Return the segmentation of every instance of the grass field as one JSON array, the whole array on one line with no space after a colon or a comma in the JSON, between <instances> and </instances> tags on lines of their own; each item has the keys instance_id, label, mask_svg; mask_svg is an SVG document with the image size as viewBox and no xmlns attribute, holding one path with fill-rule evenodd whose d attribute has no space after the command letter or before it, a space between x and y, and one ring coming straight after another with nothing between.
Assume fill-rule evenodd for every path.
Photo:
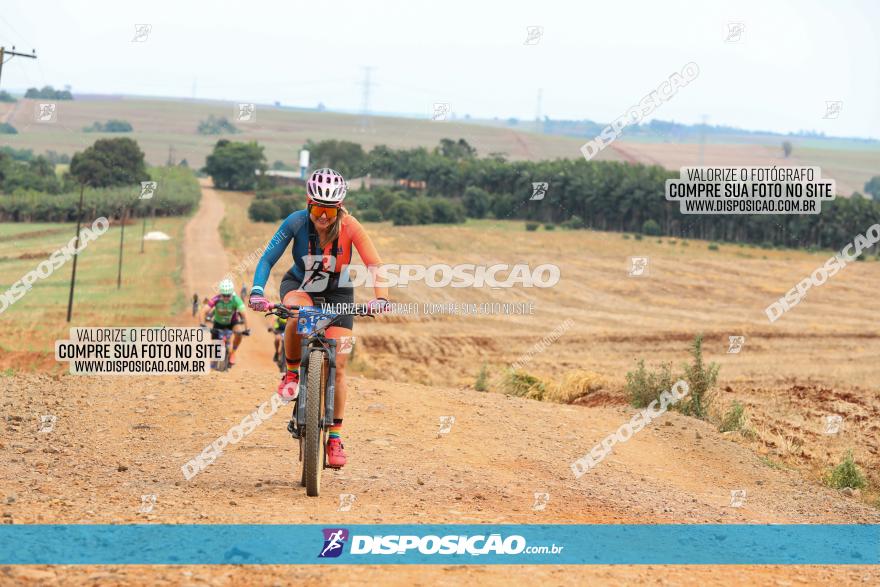
<instances>
[{"instance_id":1,"label":"grass field","mask_svg":"<svg viewBox=\"0 0 880 587\"><path fill-rule=\"evenodd\" d=\"M570 319L574 322L546 351L533 353L521 369L556 389L559 395L587 405L625 404L625 374L642 358L651 368L668 361L676 370L689 359L688 348L696 334L704 333L704 358L721 366L719 383L713 395L713 417L719 419L735 400L744 405L751 437L732 432L731 440L751 444L771 466L800 466L819 480L847 449L855 447L857 460L874 464L872 478L878 483L880 444L880 401L876 393L880 339L877 320L865 305L880 280L880 261L852 263L772 325L763 309L829 258L831 250L813 253L722 244L714 251L706 241L647 238L640 241L614 233L587 231L525 231L522 221L469 221L466 225L394 227L387 223L364 223L385 263L435 264L556 263L561 269L561 281L551 289L427 288L423 282L390 291L392 301L419 304L419 314L392 316L357 323L353 370L374 378L472 388L482 366L487 368L490 391L503 391L502 379L510 364L523 360L546 335ZM276 225L250 222L245 212L249 195L225 193L225 232L233 263L268 242ZM474 315L424 314L422 304L533 302L534 315ZM830 437L822 434L822 418L828 414L842 414L850 426L844 435ZM648 276L629 277L628 257L648 256ZM729 337L743 334L747 339L740 354L728 354ZM272 272L277 277L291 265L287 252ZM599 382L589 391L565 388L586 381ZM369 287L355 291L358 302L373 297ZM236 280L251 284L252 266ZM273 301L278 293L267 289Z\"/></svg>"},{"instance_id":2,"label":"grass field","mask_svg":"<svg viewBox=\"0 0 880 587\"><path fill-rule=\"evenodd\" d=\"M0 104L0 120L6 119L18 129L19 135L4 135L4 142L16 148L29 148L39 153L49 150L71 154L86 147L103 136L129 136L137 140L152 165L165 164L171 147L175 161L185 158L192 167L200 167L219 136L201 136L196 133L197 124L210 115L234 118L234 103L160 99L118 98L58 102L58 122L41 124L34 121L35 100L21 100L15 104ZM264 145L269 164L278 159L296 166L300 148L306 140L332 139L354 141L369 149L380 143L399 148L422 146L432 148L444 137L465 138L478 149L480 156L499 151L515 161L581 157L580 148L586 139L536 134L529 123L510 128L497 124L482 124L409 118L371 117L369 127L363 130L361 116L326 112L303 111L258 105L255 123L238 123L241 134L223 136L237 140L255 140ZM822 166L824 175L838 180L838 194L845 196L863 189L864 183L874 175L880 175L880 147L847 140L792 139L794 146L792 158L785 160L781 152L781 140L769 142L766 136L730 138L728 143L709 142L703 149L696 143L644 142L629 140L624 132L620 139L597 155L599 160L614 160L656 164L675 170L685 165L779 165L806 164ZM126 120L134 126L134 132L121 135L82 132L83 127L113 118Z\"/></svg>"},{"instance_id":3,"label":"grass field","mask_svg":"<svg viewBox=\"0 0 880 587\"><path fill-rule=\"evenodd\" d=\"M78 261L73 320L68 325L66 315L72 261L67 262L44 280L38 280L30 291L3 312L0 336L0 368L59 371L61 367L54 360L54 340L66 336L70 326L135 325L158 325L184 308L184 292L180 290L181 240L186 217L170 217L147 222L147 230L163 231L173 238L168 241L147 241L144 254L140 253L141 224L126 225L122 289L116 290L119 226L114 226L83 250ZM11 285L68 242L75 233L75 224L5 224L0 224L0 291L5 292Z\"/></svg>"},{"instance_id":4,"label":"grass field","mask_svg":"<svg viewBox=\"0 0 880 587\"><path fill-rule=\"evenodd\" d=\"M200 167L220 135L202 136L195 132L199 122L210 115L223 116L234 122L234 103L125 98L113 100L79 100L58 102L58 122L41 124L34 121L34 100L21 100L15 104L0 104L0 121L5 116L19 130L19 135L5 135L4 140L13 147L73 154L105 136L129 136L137 140L151 164L164 164L169 156L169 148L173 147L175 160L186 158L191 166ZM367 150L380 143L396 147L436 146L443 137L465 137L484 155L493 152L506 153L511 159L544 159L580 157L579 147L583 143L573 138L536 135L532 133L455 122L383 117L370 117L370 127L363 131L360 116L323 112L298 111L259 105L255 123L236 123L242 133L224 136L236 140L255 140L266 146L267 161L281 160L294 165L298 164L298 152L307 139L319 140L326 139L348 140L361 143ZM126 120L132 124L135 132L122 134L82 132L83 127L112 118ZM616 159L616 155L609 151L603 158Z\"/></svg>"}]
</instances>

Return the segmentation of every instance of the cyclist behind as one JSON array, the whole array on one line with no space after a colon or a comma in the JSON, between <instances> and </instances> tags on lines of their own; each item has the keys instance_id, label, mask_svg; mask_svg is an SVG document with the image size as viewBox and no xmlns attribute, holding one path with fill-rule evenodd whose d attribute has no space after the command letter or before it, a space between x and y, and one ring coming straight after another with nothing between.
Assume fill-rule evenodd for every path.
<instances>
[{"instance_id":1,"label":"cyclist behind","mask_svg":"<svg viewBox=\"0 0 880 587\"><path fill-rule=\"evenodd\" d=\"M247 320L245 314L245 305L241 298L234 293L234 285L231 279L224 279L218 285L219 295L207 300L203 308L200 322L204 324L207 320L212 320L212 339L219 339L219 330L228 329L233 331L233 342L229 360L230 365L234 365L236 360L236 352L242 339L242 334L247 335L251 332L247 327Z\"/></svg>"},{"instance_id":2,"label":"cyclist behind","mask_svg":"<svg viewBox=\"0 0 880 587\"><path fill-rule=\"evenodd\" d=\"M349 304L354 303L354 292L348 277L348 266L351 262L353 245L373 276L375 297L367 306L372 313L380 313L388 309L387 289L376 281L376 273L381 260L371 240L361 225L342 205L346 194L345 180L338 172L325 168L313 172L307 182L307 208L294 212L285 219L267 247L256 268L249 303L254 310L265 312L270 306L263 289L271 270L291 241L294 264L282 280L280 293L284 305ZM341 467L347 462L340 436L346 400L345 370L348 354L339 354L336 358L334 424L330 427L327 453L330 466ZM287 370L278 387L278 392L282 397L292 399L298 394L301 336L296 333L296 320L289 320L285 328L284 342ZM338 339L352 334L353 316L345 316L325 332L327 338Z\"/></svg>"},{"instance_id":3,"label":"cyclist behind","mask_svg":"<svg viewBox=\"0 0 880 587\"><path fill-rule=\"evenodd\" d=\"M279 359L279 355L287 321L287 319L276 315L273 325L268 330L269 332L274 334L274 349L273 362L277 363Z\"/></svg>"}]
</instances>

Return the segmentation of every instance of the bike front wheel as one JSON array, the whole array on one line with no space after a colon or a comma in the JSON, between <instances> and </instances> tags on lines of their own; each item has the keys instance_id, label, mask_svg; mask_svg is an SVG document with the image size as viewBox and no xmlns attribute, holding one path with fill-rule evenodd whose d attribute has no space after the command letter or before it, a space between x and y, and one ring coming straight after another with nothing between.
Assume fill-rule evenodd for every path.
<instances>
[{"instance_id":1,"label":"bike front wheel","mask_svg":"<svg viewBox=\"0 0 880 587\"><path fill-rule=\"evenodd\" d=\"M325 445L324 440L324 429L321 424L324 416L325 407L324 402L326 383L325 369L326 361L326 354L322 351L312 351L308 356L308 374L306 396L306 417L303 466L307 495L313 497L318 496L320 492L321 475L323 470Z\"/></svg>"}]
</instances>

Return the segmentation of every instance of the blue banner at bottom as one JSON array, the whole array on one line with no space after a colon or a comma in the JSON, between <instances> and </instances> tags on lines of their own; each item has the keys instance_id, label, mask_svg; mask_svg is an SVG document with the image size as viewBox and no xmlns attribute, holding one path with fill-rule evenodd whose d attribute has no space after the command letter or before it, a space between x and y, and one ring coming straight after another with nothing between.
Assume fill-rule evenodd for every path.
<instances>
[{"instance_id":1,"label":"blue banner at bottom","mask_svg":"<svg viewBox=\"0 0 880 587\"><path fill-rule=\"evenodd\" d=\"M880 525L429 525L182 525L148 524L136 525L0 525L0 564L445 564L707 564L730 565L783 564L880 565Z\"/></svg>"}]
</instances>

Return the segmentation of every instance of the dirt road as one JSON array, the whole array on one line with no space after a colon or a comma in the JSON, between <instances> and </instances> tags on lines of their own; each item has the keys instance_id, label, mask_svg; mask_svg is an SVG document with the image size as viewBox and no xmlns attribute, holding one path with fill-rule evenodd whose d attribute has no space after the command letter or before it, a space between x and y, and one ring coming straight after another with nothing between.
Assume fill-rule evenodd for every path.
<instances>
[{"instance_id":1,"label":"dirt road","mask_svg":"<svg viewBox=\"0 0 880 587\"><path fill-rule=\"evenodd\" d=\"M344 434L350 465L324 476L322 497L309 499L298 485L297 448L285 429L288 413L284 408L236 445L229 445L215 463L187 482L180 467L272 395L278 376L270 362L271 340L263 328L254 328L233 371L202 376L90 377L23 375L0 379L3 396L2 513L13 523L324 523L336 525L359 523L879 523L878 510L806 480L797 471L768 468L753 451L722 436L709 424L669 412L643 430L582 478L575 480L569 464L631 417L631 408L558 405L460 388L399 383L353 377ZM813 584L880 582L880 569L867 567L547 567L380 567L331 569L319 567L8 567L0 570L0 582L7 584L290 584L454 584L509 585L513 574L552 584L626 584L664 581L676 585L763 584L784 580ZM186 289L204 295L229 266L217 230L224 209L215 191L205 186L201 208L186 231ZM58 416L52 433L37 433L40 413ZM339 512L340 493L356 496L351 511ZM731 507L731 490L747 490L743 507ZM439 434L440 416L456 417L449 433ZM157 496L151 513L141 513L142 495ZM535 508L535 493L549 493L545 509Z\"/></svg>"}]
</instances>

